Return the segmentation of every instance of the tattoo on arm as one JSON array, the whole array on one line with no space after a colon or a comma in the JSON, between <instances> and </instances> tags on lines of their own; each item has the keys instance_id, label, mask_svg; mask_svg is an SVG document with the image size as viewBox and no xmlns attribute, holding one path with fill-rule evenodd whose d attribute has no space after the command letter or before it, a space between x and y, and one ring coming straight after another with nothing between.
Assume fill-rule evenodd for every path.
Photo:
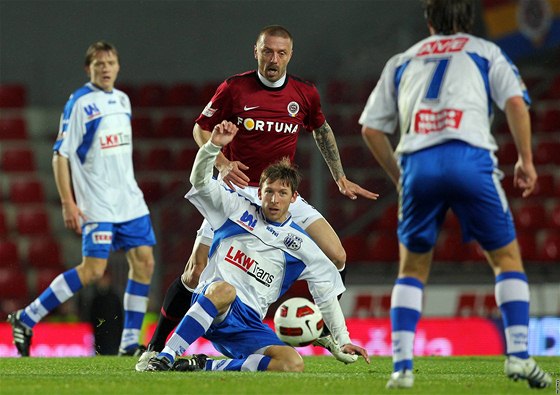
<instances>
[{"instance_id":1,"label":"tattoo on arm","mask_svg":"<svg viewBox=\"0 0 560 395\"><path fill-rule=\"evenodd\" d=\"M343 170L337 145L333 132L329 124L326 122L321 126L313 131L313 135L317 145L326 163L329 168L334 179L338 180L345 175Z\"/></svg>"}]
</instances>

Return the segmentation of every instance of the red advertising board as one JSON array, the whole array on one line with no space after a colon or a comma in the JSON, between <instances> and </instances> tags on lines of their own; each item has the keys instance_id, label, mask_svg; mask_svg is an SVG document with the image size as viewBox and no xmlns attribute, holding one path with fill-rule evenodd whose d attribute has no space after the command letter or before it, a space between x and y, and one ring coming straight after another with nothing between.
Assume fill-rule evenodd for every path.
<instances>
[{"instance_id":1,"label":"red advertising board","mask_svg":"<svg viewBox=\"0 0 560 395\"><path fill-rule=\"evenodd\" d=\"M499 355L504 353L503 340L498 328L492 321L480 318L425 318L420 321L416 335L414 352L416 356L429 355L447 356L454 355ZM94 345L93 332L89 324L67 324L41 323L35 326L31 355L48 357L75 356L94 356ZM391 356L391 332L389 319L347 319L348 328L353 342L367 349L371 355ZM12 336L10 324L0 323L0 357L17 356L16 348L11 343ZM210 355L219 355L210 343L204 339L200 339L188 349L188 354L203 353ZM327 355L328 351L318 347L309 346L297 349L304 355ZM151 325L145 335L147 341L152 335L155 325ZM266 322L272 326L272 321Z\"/></svg>"}]
</instances>

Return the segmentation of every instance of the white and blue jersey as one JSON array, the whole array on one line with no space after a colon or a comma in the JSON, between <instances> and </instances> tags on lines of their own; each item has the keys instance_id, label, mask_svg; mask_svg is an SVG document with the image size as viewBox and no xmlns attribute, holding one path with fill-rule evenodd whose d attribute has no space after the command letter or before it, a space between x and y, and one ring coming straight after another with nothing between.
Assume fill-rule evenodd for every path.
<instances>
[{"instance_id":1,"label":"white and blue jersey","mask_svg":"<svg viewBox=\"0 0 560 395\"><path fill-rule=\"evenodd\" d=\"M77 205L90 222L100 222L121 223L147 215L149 212L141 191L134 177L132 154L131 108L129 98L124 92L114 89L110 92L105 92L91 83L87 83L71 95L64 109L61 119L58 137L52 150L69 160L71 171L73 187Z\"/></svg>"},{"instance_id":2,"label":"white and blue jersey","mask_svg":"<svg viewBox=\"0 0 560 395\"><path fill-rule=\"evenodd\" d=\"M361 125L392 134L399 124L401 138L395 151L399 154L413 152L451 140L462 140L473 146L495 151L498 147L490 131L494 102L502 111L508 99L514 96L523 96L529 105L530 99L517 69L496 44L468 34L459 33L452 35L433 35L419 42L403 53L394 56L387 63L377 85L369 98L359 121Z\"/></svg>"},{"instance_id":3,"label":"white and blue jersey","mask_svg":"<svg viewBox=\"0 0 560 395\"><path fill-rule=\"evenodd\" d=\"M379 81L369 98L359 121L361 125L392 135L399 126L401 136L395 153L400 157L401 178L398 238L411 251L421 253L429 251L433 246L447 210L451 208L459 218L465 242L474 237L487 251L503 247L516 237L508 204L500 181L503 175L497 168L497 160L493 153L498 147L490 131L494 104L503 111L508 98L520 96L530 105L530 99L516 67L495 44L469 34L460 33L452 35L433 35L419 42L406 51L393 57L387 62Z\"/></svg>"},{"instance_id":4,"label":"white and blue jersey","mask_svg":"<svg viewBox=\"0 0 560 395\"><path fill-rule=\"evenodd\" d=\"M264 319L269 306L285 293L296 280L306 280L316 304L320 305L334 299L345 290L339 274L332 263L303 229L296 224L289 218L283 223L269 222L263 215L261 207L235 192L226 188L218 181L211 178L215 156L220 152L220 148L208 142L199 150L191 178L198 176L204 182L193 182L193 186L186 196L197 208L209 222L215 231L213 242L210 249L208 263L201 275L199 284L195 292L200 293L212 282L224 280L236 288L237 296L243 304L255 311L260 320ZM331 328L335 337L342 345L350 342L343 319Z\"/></svg>"}]
</instances>

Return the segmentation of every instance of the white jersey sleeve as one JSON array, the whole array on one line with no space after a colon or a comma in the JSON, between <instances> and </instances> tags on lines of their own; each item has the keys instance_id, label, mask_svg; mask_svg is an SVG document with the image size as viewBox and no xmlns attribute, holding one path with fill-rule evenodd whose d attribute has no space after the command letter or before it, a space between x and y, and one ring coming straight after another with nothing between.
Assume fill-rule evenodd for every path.
<instances>
[{"instance_id":1,"label":"white jersey sleeve","mask_svg":"<svg viewBox=\"0 0 560 395\"><path fill-rule=\"evenodd\" d=\"M494 151L498 148L490 130L495 105L502 109L509 98L516 96L524 97L529 105L530 100L516 67L495 44L471 35L462 33L448 36L434 35L419 42L406 51L391 58L386 65L379 81L369 98L359 121L362 125L393 134L398 123L400 130L400 140L395 152L400 154L413 152L451 140L461 140L475 146Z\"/></svg>"}]
</instances>

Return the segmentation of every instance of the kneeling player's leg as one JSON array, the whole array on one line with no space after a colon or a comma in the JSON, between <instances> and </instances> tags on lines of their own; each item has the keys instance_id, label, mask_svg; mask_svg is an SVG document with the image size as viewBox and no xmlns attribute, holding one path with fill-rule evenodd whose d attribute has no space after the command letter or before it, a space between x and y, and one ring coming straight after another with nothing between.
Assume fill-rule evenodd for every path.
<instances>
[{"instance_id":1,"label":"kneeling player's leg","mask_svg":"<svg viewBox=\"0 0 560 395\"><path fill-rule=\"evenodd\" d=\"M185 267L184 273L173 281L167 290L160 313L156 329L149 343L152 350L158 351L162 350L169 335L181 320L191 306L192 290L198 285L198 281L200 274L206 266L209 249L210 239L198 236L195 241L192 253Z\"/></svg>"}]
</instances>

